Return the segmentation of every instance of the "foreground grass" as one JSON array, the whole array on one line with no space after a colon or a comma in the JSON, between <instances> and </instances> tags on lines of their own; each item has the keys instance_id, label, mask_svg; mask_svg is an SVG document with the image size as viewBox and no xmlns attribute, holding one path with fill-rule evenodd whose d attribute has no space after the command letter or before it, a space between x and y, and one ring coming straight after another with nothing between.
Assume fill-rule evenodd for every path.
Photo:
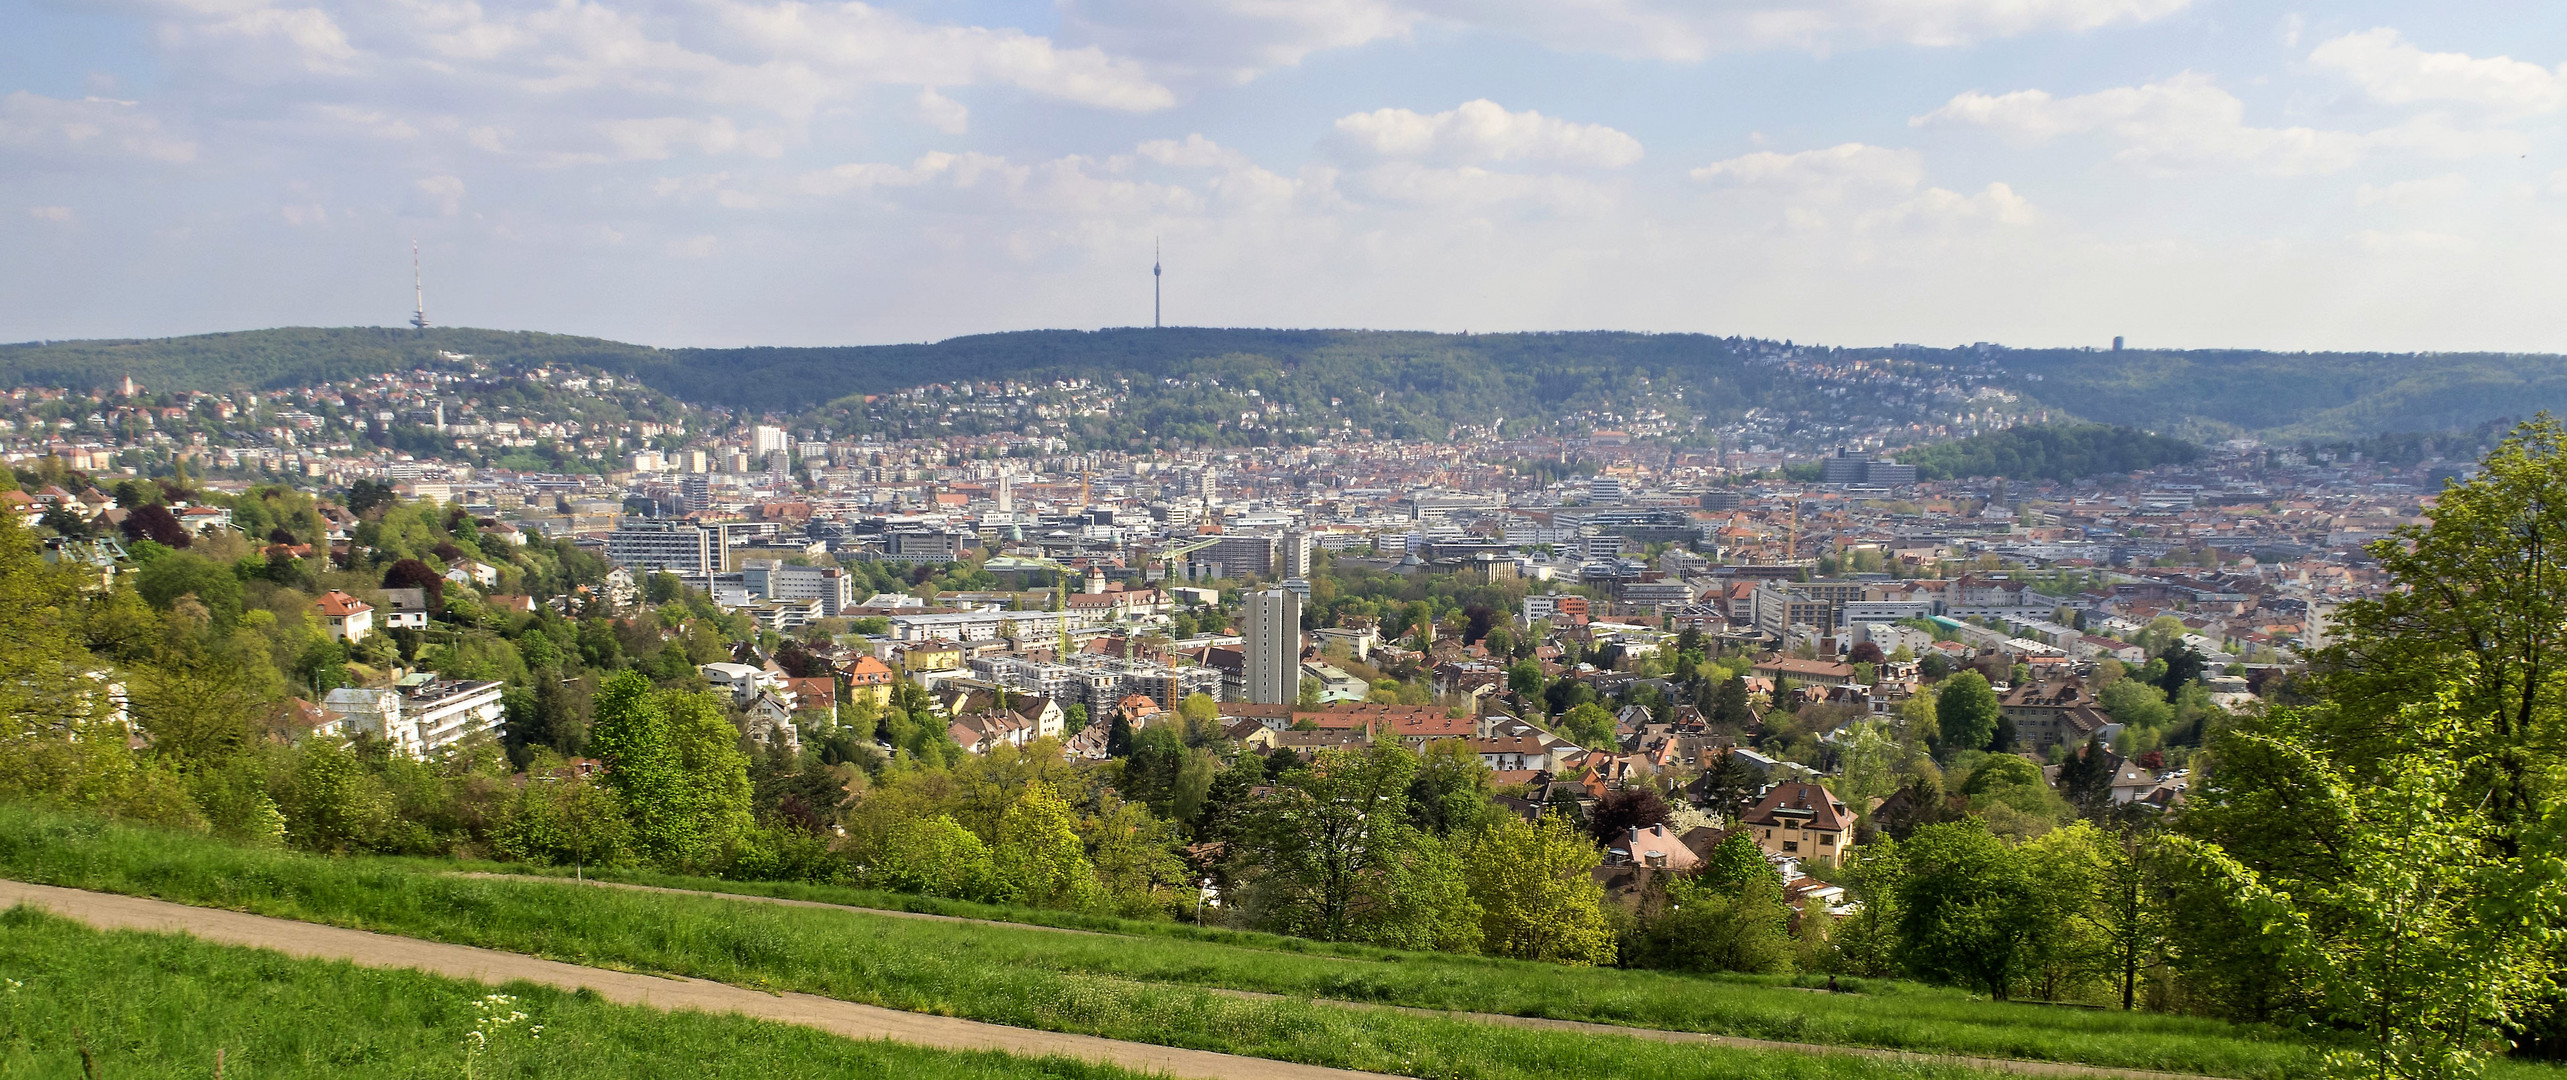
<instances>
[{"instance_id":1,"label":"foreground grass","mask_svg":"<svg viewBox=\"0 0 2567 1080\"><path fill-rule=\"evenodd\" d=\"M2072 1062L2248 1078L2300 1077L2314 1071L2310 1045L2275 1032L2191 1018L1998 1004L1919 987L1883 995L1828 995L1718 980L1376 950L1301 955L1253 934L1234 942L1176 937L1067 935L1029 927L971 925L555 884L460 878L412 860L325 859L235 848L197 838L0 807L0 874L28 881L143 895L540 955L573 962L667 972L1009 1024L1375 1071L1452 1077L1826 1077L1960 1071L1827 1056L1753 1053L1486 1025L1289 1001L1242 1001L1212 988L1628 1024L1804 1042ZM795 890L811 899L828 899L827 890Z\"/></svg>"},{"instance_id":2,"label":"foreground grass","mask_svg":"<svg viewBox=\"0 0 2567 1080\"><path fill-rule=\"evenodd\" d=\"M210 1077L220 1049L227 1076L308 1080L466 1075L467 1037L480 1018L474 1002L493 991L483 984L204 943L181 935L97 931L26 907L0 912L0 988L0 1077L82 1077L84 1045L99 1077ZM800 1027L696 1012L666 1013L520 983L505 990L526 1020L500 1028L469 1074L481 1077L575 1077L615 1080L679 1076L733 1078L844 1076L922 1078L926 1080L1136 1080L1137 1073L1078 1061L945 1051L844 1039Z\"/></svg>"}]
</instances>

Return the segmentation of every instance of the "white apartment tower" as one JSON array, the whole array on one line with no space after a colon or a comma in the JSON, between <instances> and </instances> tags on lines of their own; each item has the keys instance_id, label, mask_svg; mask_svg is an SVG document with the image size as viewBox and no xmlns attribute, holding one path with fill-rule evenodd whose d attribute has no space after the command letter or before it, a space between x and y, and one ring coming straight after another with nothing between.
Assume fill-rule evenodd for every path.
<instances>
[{"instance_id":1,"label":"white apartment tower","mask_svg":"<svg viewBox=\"0 0 2567 1080\"><path fill-rule=\"evenodd\" d=\"M1245 674L1249 702L1259 704L1292 704L1298 701L1301 643L1301 598L1293 592L1279 589L1246 594L1244 600L1243 623Z\"/></svg>"}]
</instances>

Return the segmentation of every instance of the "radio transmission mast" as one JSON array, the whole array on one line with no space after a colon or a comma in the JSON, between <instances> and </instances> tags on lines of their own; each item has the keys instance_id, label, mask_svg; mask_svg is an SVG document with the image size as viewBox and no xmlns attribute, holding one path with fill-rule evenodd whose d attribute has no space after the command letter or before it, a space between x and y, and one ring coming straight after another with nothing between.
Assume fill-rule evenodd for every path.
<instances>
[{"instance_id":1,"label":"radio transmission mast","mask_svg":"<svg viewBox=\"0 0 2567 1080\"><path fill-rule=\"evenodd\" d=\"M413 248L414 278L414 299L416 305L410 323L414 328L422 332L431 325L424 312L424 296L423 279L421 275L419 245L414 239Z\"/></svg>"}]
</instances>

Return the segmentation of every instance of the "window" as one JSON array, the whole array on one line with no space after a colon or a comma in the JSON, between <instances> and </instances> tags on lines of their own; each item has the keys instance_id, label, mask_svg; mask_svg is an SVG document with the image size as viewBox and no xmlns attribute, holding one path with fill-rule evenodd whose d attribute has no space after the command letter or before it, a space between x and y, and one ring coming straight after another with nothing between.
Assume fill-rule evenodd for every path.
<instances>
[{"instance_id":1,"label":"window","mask_svg":"<svg viewBox=\"0 0 2567 1080\"><path fill-rule=\"evenodd\" d=\"M1796 853L1799 849L1799 845L1797 841L1784 841L1781 845L1785 853Z\"/></svg>"},{"instance_id":2,"label":"window","mask_svg":"<svg viewBox=\"0 0 2567 1080\"><path fill-rule=\"evenodd\" d=\"M1823 846L1834 846L1835 834L1820 834L1820 844Z\"/></svg>"}]
</instances>

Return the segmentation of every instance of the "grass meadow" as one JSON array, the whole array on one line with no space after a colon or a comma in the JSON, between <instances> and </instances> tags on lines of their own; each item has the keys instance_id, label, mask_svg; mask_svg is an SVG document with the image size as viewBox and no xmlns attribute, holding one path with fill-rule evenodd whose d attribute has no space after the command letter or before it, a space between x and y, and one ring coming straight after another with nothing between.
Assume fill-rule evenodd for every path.
<instances>
[{"instance_id":1,"label":"grass meadow","mask_svg":"<svg viewBox=\"0 0 2567 1080\"><path fill-rule=\"evenodd\" d=\"M962 924L555 883L466 878L435 861L320 857L230 846L212 840L15 807L0 807L0 877L130 894L538 955L575 963L662 972L1014 1025L1404 1075L1530 1080L1565 1075L1610 1079L1986 1075L1957 1067L1679 1045L1333 1006L1324 999L1568 1019L1811 1043L2090 1064L2263 1080L2313 1075L2317 1046L2287 1032L2190 1017L1991 1002L1916 984L1872 980L1862 993L1824 994L1759 980L1712 978L1336 946L1188 926L1135 924L840 890L649 878L653 885L729 889L1001 920L1076 925L1103 935L1062 934L1036 926ZM2567 1077L2544 1066L2507 1062L2504 1074ZM1222 989L1283 995L1284 1000L1243 1000Z\"/></svg>"},{"instance_id":2,"label":"grass meadow","mask_svg":"<svg viewBox=\"0 0 2567 1080\"><path fill-rule=\"evenodd\" d=\"M896 1077L924 1080L1138 1080L1138 1073L1076 1061L946 1051L851 1040L782 1024L689 1012L667 1013L524 984L501 989L407 971L365 969L341 962L293 959L268 951L204 943L182 935L102 932L22 906L0 915L0 1077L212 1078L220 1051L226 1078L269 1080L470 1077L474 1080L528 1077L652 1080L677 1076L719 1078ZM485 1026L485 1017L523 1014L523 1020ZM477 1026L487 1037L478 1055L470 1049ZM515 1000L485 1006L493 992Z\"/></svg>"}]
</instances>

